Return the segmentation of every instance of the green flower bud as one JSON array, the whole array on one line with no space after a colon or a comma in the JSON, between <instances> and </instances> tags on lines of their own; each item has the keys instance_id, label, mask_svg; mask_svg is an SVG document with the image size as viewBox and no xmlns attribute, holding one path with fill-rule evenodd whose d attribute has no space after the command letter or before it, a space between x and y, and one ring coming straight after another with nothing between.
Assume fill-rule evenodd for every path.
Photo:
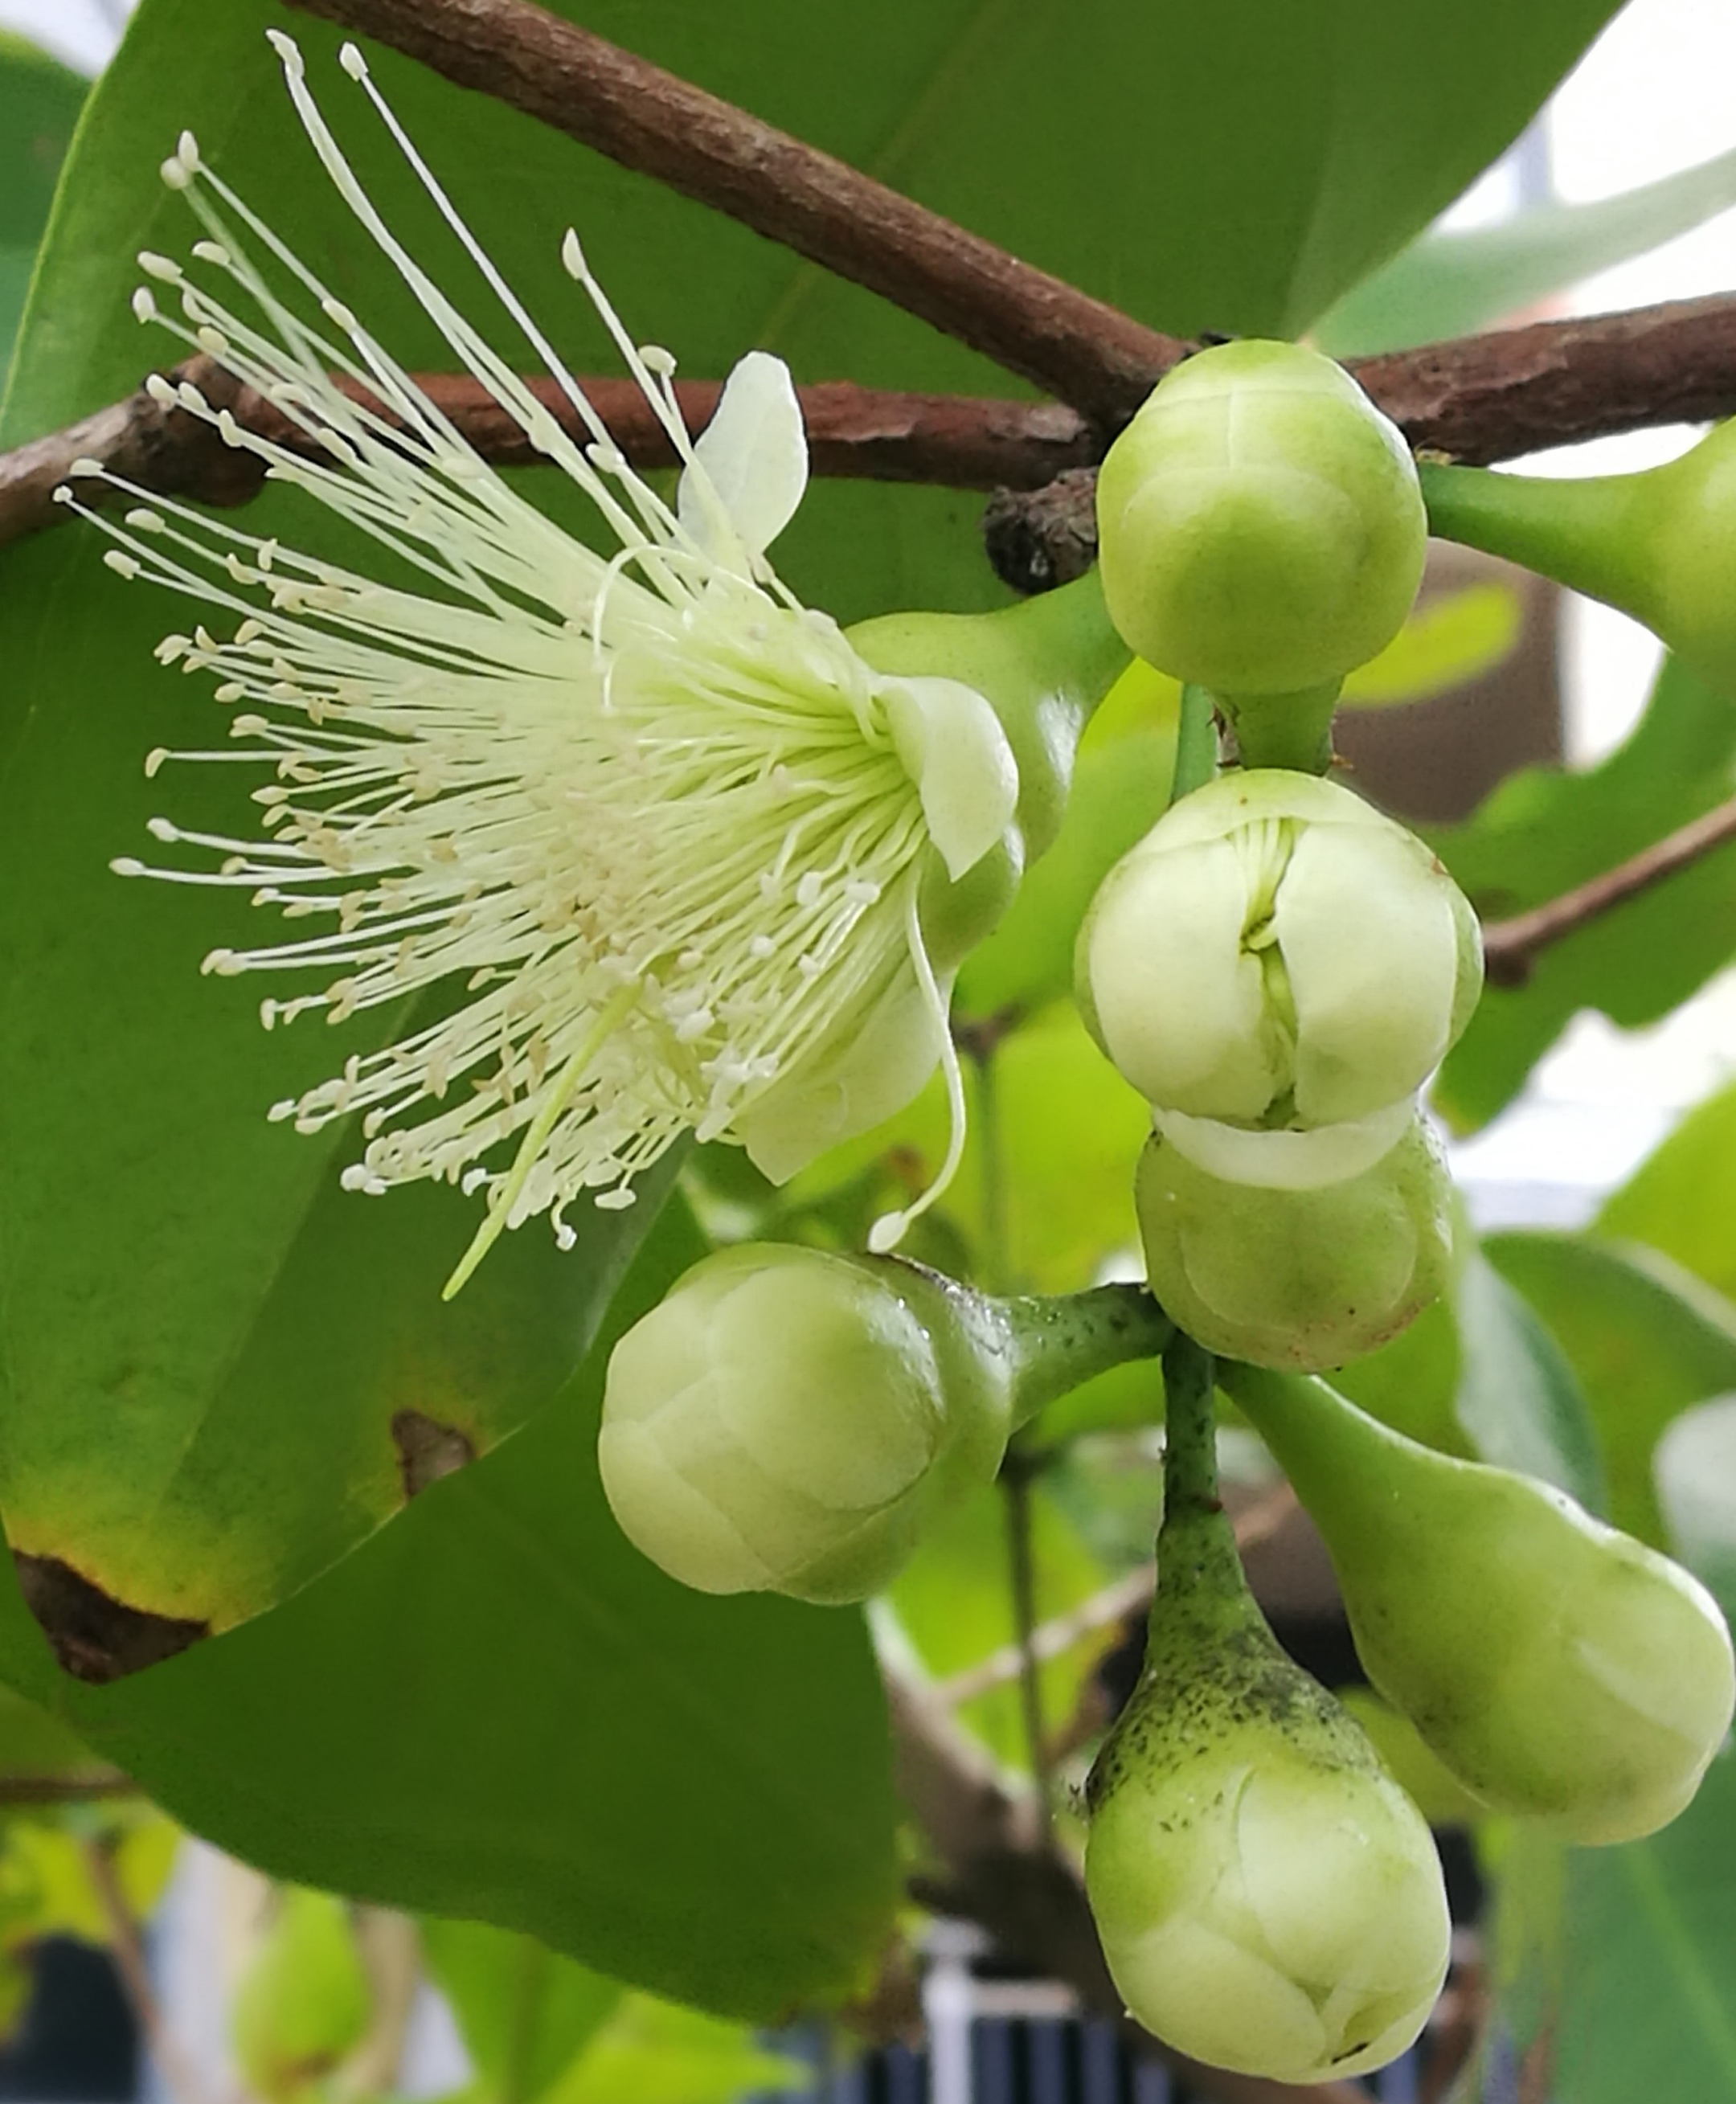
<instances>
[{"instance_id":1,"label":"green flower bud","mask_svg":"<svg viewBox=\"0 0 1736 2104\"><path fill-rule=\"evenodd\" d=\"M1369 1351L1399 1331L1442 1292L1450 1276L1453 1239L1451 1179L1426 1121L1414 1114L1403 1138L1370 1169L1328 1185L1300 1191L1226 1181L1199 1167L1171 1143L1155 1136L1141 1157L1135 1188L1150 1290L1175 1322L1214 1353L1265 1366L1310 1371L1341 1365Z\"/></svg>"},{"instance_id":2,"label":"green flower bud","mask_svg":"<svg viewBox=\"0 0 1736 2104\"><path fill-rule=\"evenodd\" d=\"M1225 1383L1288 1473L1330 1547L1361 1659L1376 1688L1407 1715L1446 1767L1482 1802L1497 1810L1550 1818L1569 1839L1586 1844L1624 1841L1653 1832L1685 1808L1730 1723L1736 1690L1729 1635L1716 1605L1699 1583L1668 1558L1593 1519L1560 1491L1507 1471L1445 1456L1392 1432L1322 1384L1232 1367Z\"/></svg>"},{"instance_id":3,"label":"green flower bud","mask_svg":"<svg viewBox=\"0 0 1736 2104\"><path fill-rule=\"evenodd\" d=\"M991 1299L906 1262L780 1246L743 1244L701 1260L617 1344L608 1367L598 1455L604 1488L621 1528L643 1553L681 1583L713 1594L767 1589L822 1603L860 1600L890 1583L936 1508L966 1486L993 1478L1014 1427L1046 1402L1109 1366L1162 1349L1171 1326L1141 1291L1115 1286L1059 1303Z\"/></svg>"},{"instance_id":4,"label":"green flower bud","mask_svg":"<svg viewBox=\"0 0 1736 2104\"><path fill-rule=\"evenodd\" d=\"M1736 600L1729 589L1733 563L1736 563L1736 421L1719 425L1683 457L1641 473L1575 479L1533 477L1466 468L1428 467L1422 478L1433 532L1509 559L1629 613L1646 625L1713 689L1736 696Z\"/></svg>"},{"instance_id":5,"label":"green flower bud","mask_svg":"<svg viewBox=\"0 0 1736 2104\"><path fill-rule=\"evenodd\" d=\"M1096 491L1100 564L1110 615L1133 649L1162 671L1226 698L1299 696L1324 687L1327 707L1343 675L1375 656L1400 629L1422 577L1427 529L1414 463L1402 435L1340 366L1310 350L1282 342L1241 341L1208 350L1185 360L1160 382L1105 458Z\"/></svg>"},{"instance_id":6,"label":"green flower bud","mask_svg":"<svg viewBox=\"0 0 1736 2104\"><path fill-rule=\"evenodd\" d=\"M1412 2042L1433 2007L1446 1971L1451 1928L1438 1859L1426 1824L1344 1708L1283 1654L1246 1590L1222 1511L1167 1512L1158 1553L1160 1579L1140 1682L1092 1770L1085 1876L1109 1971L1134 2017L1176 2048L1212 2065L1300 2084L1383 2066Z\"/></svg>"},{"instance_id":7,"label":"green flower bud","mask_svg":"<svg viewBox=\"0 0 1736 2104\"><path fill-rule=\"evenodd\" d=\"M1176 803L1105 879L1079 933L1076 976L1080 1005L1100 1045L1153 1106L1158 1130L1197 1166L1231 1180L1300 1188L1341 1179L1373 1165L1394 1148L1410 1121L1412 1097L1462 1030L1481 988L1480 939L1470 905L1423 843L1341 787L1309 775L1267 770L1227 773Z\"/></svg>"}]
</instances>

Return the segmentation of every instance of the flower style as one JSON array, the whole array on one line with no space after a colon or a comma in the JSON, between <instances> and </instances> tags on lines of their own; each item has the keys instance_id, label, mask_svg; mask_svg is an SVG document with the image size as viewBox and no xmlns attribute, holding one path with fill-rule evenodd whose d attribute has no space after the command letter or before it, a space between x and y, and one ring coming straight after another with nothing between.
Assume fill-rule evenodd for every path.
<instances>
[{"instance_id":1,"label":"flower style","mask_svg":"<svg viewBox=\"0 0 1736 2104\"><path fill-rule=\"evenodd\" d=\"M877 674L828 617L800 606L764 559L801 499L808 467L799 404L782 363L756 352L739 364L703 437L691 440L676 403L670 354L631 341L569 231L562 250L684 466L672 508L638 475L409 142L352 45L341 56L502 307L543 359L589 440L578 444L406 252L368 198L310 97L297 47L271 32L297 113L332 181L466 368L589 499L619 545L607 558L575 542L490 470L407 373L183 138L162 172L202 222L201 280L152 253L141 267L179 299L176 318L143 286L134 310L226 368L317 442L312 458L247 430L188 381L148 384L379 545L378 579L232 528L78 462L141 501L110 533L109 567L196 596L236 619L230 633L168 636L158 658L216 675L242 753L154 753L149 764L241 757L271 765L256 840L188 832L159 818L153 834L220 857L215 870L116 870L237 887L315 928L301 938L209 955L206 971L310 974L318 989L263 1001L266 1026L321 1009L331 1022L440 987L407 1033L270 1112L306 1133L359 1112L365 1147L343 1182L368 1193L431 1176L488 1192L488 1218L447 1291L454 1291L502 1228L547 1211L567 1244L564 1210L582 1193L605 1209L631 1203L634 1179L684 1134L739 1140L780 1181L823 1148L889 1115L945 1061L954 1105L954 1143L929 1203L957 1158L962 1098L944 1019L948 973L930 965L919 906L925 881L957 878L1004 843L1018 792L1018 767L990 704L959 680ZM877 1246L895 1241L909 1213L880 1223Z\"/></svg>"}]
</instances>

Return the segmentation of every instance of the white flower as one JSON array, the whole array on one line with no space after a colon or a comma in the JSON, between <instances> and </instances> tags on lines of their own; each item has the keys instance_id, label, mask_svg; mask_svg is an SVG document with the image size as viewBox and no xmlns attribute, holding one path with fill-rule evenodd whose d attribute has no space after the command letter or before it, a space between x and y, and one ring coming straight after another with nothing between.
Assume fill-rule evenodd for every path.
<instances>
[{"instance_id":1,"label":"white flower","mask_svg":"<svg viewBox=\"0 0 1736 2104\"><path fill-rule=\"evenodd\" d=\"M221 363L319 443L313 459L249 433L190 385L149 384L381 546L390 583L280 546L139 490L106 561L222 609L228 631L167 637L161 660L215 673L241 753L154 753L151 761L246 757L270 765L257 839L219 838L154 821L155 836L215 853L215 871L117 869L239 887L311 927L301 938L208 956L208 971L306 975L313 989L264 1001L266 1025L321 1009L332 1023L435 985L453 990L442 1013L272 1111L308 1133L358 1112L366 1145L344 1181L369 1193L429 1176L488 1190L489 1215L449 1292L503 1227L571 1203L630 1204L634 1179L684 1134L740 1139L775 1177L890 1112L946 1060L959 1130L957 1071L918 916L918 889L939 863L957 877L1000 843L1017 797L1017 767L988 703L957 681L877 675L828 617L799 606L764 559L801 497L808 465L799 408L786 368L763 353L743 360L697 446L676 408L668 353L632 343L569 232L562 251L685 466L673 510L635 471L404 135L353 46L341 54L437 206L591 437L579 445L399 243L368 199L310 97L297 47L271 32L300 117L333 184L468 369L590 500L619 546L607 559L573 540L489 469L359 322L202 160L188 135L163 172L203 222L195 278L163 256L141 256L147 276L176 294L178 319L141 287L134 309Z\"/></svg>"}]
</instances>

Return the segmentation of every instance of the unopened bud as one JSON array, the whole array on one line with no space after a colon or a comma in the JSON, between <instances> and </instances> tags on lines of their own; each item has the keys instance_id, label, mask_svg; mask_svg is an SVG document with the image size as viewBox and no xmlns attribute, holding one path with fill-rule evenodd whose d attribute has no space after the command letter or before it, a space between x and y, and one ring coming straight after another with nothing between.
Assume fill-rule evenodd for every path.
<instances>
[{"instance_id":1,"label":"unopened bud","mask_svg":"<svg viewBox=\"0 0 1736 2104\"><path fill-rule=\"evenodd\" d=\"M1100 562L1109 612L1132 649L1161 671L1225 696L1286 694L1335 683L1390 643L1408 613L1422 574L1427 527L1414 463L1401 435L1339 365L1296 345L1249 340L1209 349L1185 360L1161 381L1105 457L1096 488Z\"/></svg>"},{"instance_id":2,"label":"unopened bud","mask_svg":"<svg viewBox=\"0 0 1736 2104\"><path fill-rule=\"evenodd\" d=\"M1160 1578L1141 1680L1092 1770L1086 1870L1088 1893L1111 1973L1134 2017L1169 2044L1208 2064L1296 2084L1354 2075L1386 2064L1413 2041L1434 2006L1447 1968L1450 1925L1439 1860L1426 1824L1344 1708L1283 1655L1241 1584L1221 1511L1176 1531L1167 1514L1158 1553ZM1195 1573L1187 1567L1185 1535L1196 1528L1208 1535Z\"/></svg>"},{"instance_id":3,"label":"unopened bud","mask_svg":"<svg viewBox=\"0 0 1736 2104\"><path fill-rule=\"evenodd\" d=\"M1229 773L1176 804L1104 880L1080 933L1077 991L1087 1022L1112 1061L1154 1107L1158 1129L1200 1166L1231 1179L1301 1188L1350 1176L1385 1156L1410 1122L1410 1099L1462 1030L1481 988L1480 943L1475 916L1457 886L1421 841L1337 784L1285 769Z\"/></svg>"},{"instance_id":4,"label":"unopened bud","mask_svg":"<svg viewBox=\"0 0 1736 2104\"><path fill-rule=\"evenodd\" d=\"M993 1478L1013 1429L1048 1401L1115 1364L1163 1350L1172 1326L1140 1288L1113 1286L1057 1300L991 1299L899 1259L847 1256L787 1246L741 1245L701 1260L617 1344L608 1368L598 1455L604 1487L621 1528L649 1558L684 1584L713 1594L768 1589L823 1603L859 1600L889 1584L938 1507L967 1485Z\"/></svg>"}]
</instances>

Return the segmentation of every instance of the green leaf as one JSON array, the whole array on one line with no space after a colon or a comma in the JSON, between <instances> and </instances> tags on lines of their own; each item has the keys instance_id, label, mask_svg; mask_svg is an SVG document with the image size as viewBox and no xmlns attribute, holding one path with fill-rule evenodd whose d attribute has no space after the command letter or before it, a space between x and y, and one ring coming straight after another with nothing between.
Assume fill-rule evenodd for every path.
<instances>
[{"instance_id":1,"label":"green leaf","mask_svg":"<svg viewBox=\"0 0 1736 2104\"><path fill-rule=\"evenodd\" d=\"M744 2029L640 1995L628 1995L550 2095L553 2104L730 2104L751 2093L756 2096L810 2088L813 2071L799 2061L763 2049Z\"/></svg>"},{"instance_id":2,"label":"green leaf","mask_svg":"<svg viewBox=\"0 0 1736 2104\"><path fill-rule=\"evenodd\" d=\"M1131 1190L1134 1163L1149 1130L1149 1108L1100 1054L1069 1004L1053 1004L1001 1042L993 1055L993 1115L985 1108L980 1071L966 1063L967 1143L957 1177L936 1213L954 1245L946 1268L981 1264L993 1239L985 1201L990 1151L999 1148L1006 1201L1006 1246L988 1264L999 1288L1064 1293L1091 1283L1106 1258L1138 1246ZM903 1113L804 1171L786 1188L787 1205L818 1209L847 1191L853 1206L832 1219L859 1245L870 1221L890 1202L906 1201L926 1186L944 1157L949 1126L944 1090L938 1078ZM939 1253L911 1246L909 1253L939 1262Z\"/></svg>"},{"instance_id":3,"label":"green leaf","mask_svg":"<svg viewBox=\"0 0 1736 2104\"><path fill-rule=\"evenodd\" d=\"M1640 724L1618 750L1588 773L1530 768L1507 779L1463 824L1430 829L1426 836L1485 920L1503 918L1557 896L1621 863L1736 791L1736 712L1673 662L1666 665ZM1483 1124L1514 1097L1533 1065L1576 1012L1595 1006L1626 1027L1656 1021L1693 992L1736 951L1736 847L1725 846L1544 949L1522 989L1488 987L1470 1027L1449 1056L1435 1088L1435 1107L1460 1131Z\"/></svg>"},{"instance_id":4,"label":"green leaf","mask_svg":"<svg viewBox=\"0 0 1736 2104\"><path fill-rule=\"evenodd\" d=\"M1659 2094L1660 2077L1671 2104L1729 2104L1736 2093L1736 1761L1716 1760L1693 1804L1672 1824L1647 1840L1617 1848L1573 1852L1569 1857L1564 1905L1564 1972L1556 2033L1556 2094L1577 2104L1631 2104L1636 2097Z\"/></svg>"},{"instance_id":5,"label":"green leaf","mask_svg":"<svg viewBox=\"0 0 1736 2104\"><path fill-rule=\"evenodd\" d=\"M551 2089L616 2010L625 1991L618 1983L550 1950L530 1937L508 1932L480 1923L424 1919L420 1926L422 1951L431 1977L450 2004L469 2056L489 2104L534 2104Z\"/></svg>"},{"instance_id":6,"label":"green leaf","mask_svg":"<svg viewBox=\"0 0 1736 2104\"><path fill-rule=\"evenodd\" d=\"M1658 1497L1671 1550L1696 1572L1727 1607L1736 1600L1736 1396L1725 1394L1683 1411L1667 1426L1656 1449L1653 1464Z\"/></svg>"},{"instance_id":7,"label":"green leaf","mask_svg":"<svg viewBox=\"0 0 1736 2104\"><path fill-rule=\"evenodd\" d=\"M47 219L56 177L86 96L85 82L24 40L0 30L0 392L25 302L38 241Z\"/></svg>"},{"instance_id":8,"label":"green leaf","mask_svg":"<svg viewBox=\"0 0 1736 2104\"><path fill-rule=\"evenodd\" d=\"M1538 1316L1573 1366L1604 1457L1609 1486L1606 1516L1613 1525L1660 1546L1666 1545L1653 1478L1653 1452L1667 1426L1691 1406L1736 1387L1736 1308L1676 1266L1645 1250L1546 1233L1507 1233L1489 1238L1484 1246L1489 1261Z\"/></svg>"},{"instance_id":9,"label":"green leaf","mask_svg":"<svg viewBox=\"0 0 1736 2104\"><path fill-rule=\"evenodd\" d=\"M1483 676L1505 660L1520 636L1524 609L1518 593L1509 585L1489 581L1439 593L1421 601L1390 643L1372 659L1349 673L1344 683L1340 705L1357 710L1421 702Z\"/></svg>"},{"instance_id":10,"label":"green leaf","mask_svg":"<svg viewBox=\"0 0 1736 2104\"><path fill-rule=\"evenodd\" d=\"M1729 1201L1736 1173L1736 1085L1716 1093L1689 1112L1626 1184L1607 1200L1595 1224L1600 1235L1641 1242L1671 1259L1726 1296L1736 1299L1736 1211Z\"/></svg>"},{"instance_id":11,"label":"green leaf","mask_svg":"<svg viewBox=\"0 0 1736 2104\"><path fill-rule=\"evenodd\" d=\"M1584 203L1547 203L1497 225L1453 233L1426 234L1349 292L1316 325L1312 336L1320 348L1336 357L1374 354L1475 332L1578 282L1648 252L1736 205L1736 150L1625 192Z\"/></svg>"},{"instance_id":12,"label":"green leaf","mask_svg":"<svg viewBox=\"0 0 1736 2104\"><path fill-rule=\"evenodd\" d=\"M279 1608L111 1687L87 1687L57 1673L16 1590L0 1591L0 1674L66 1721L188 1826L274 1875L389 1904L519 1930L620 1978L726 2013L760 2019L844 1989L881 1943L895 1893L889 1741L879 1684L861 1617L765 1597L707 1598L666 1580L621 1536L605 1503L594 1460L605 1343L559 1399L510 1442L428 1489L395 1523ZM609 1342L700 1253L684 1213L669 1210L612 1313Z\"/></svg>"},{"instance_id":13,"label":"green leaf","mask_svg":"<svg viewBox=\"0 0 1736 2104\"><path fill-rule=\"evenodd\" d=\"M962 1671L1017 1641L1011 1573L1009 1500L1003 1487L989 1484L953 1507L925 1537L890 1593L890 1605L928 1671L939 1679ZM1036 1621L1041 1623L1079 1604L1106 1583L1106 1572L1082 1539L1062 1504L1037 1483L1029 1500ZM1015 1768L1029 1767L1018 1680L1010 1678L961 1706L960 1714L1002 1760ZM1038 1668L1042 1710L1047 1727L1058 1727L1071 1714L1095 1663L1114 1635L1111 1629L1093 1632Z\"/></svg>"},{"instance_id":14,"label":"green leaf","mask_svg":"<svg viewBox=\"0 0 1736 2104\"><path fill-rule=\"evenodd\" d=\"M329 1893L291 1887L279 1893L274 1915L236 1990L230 2009L230 2041L238 2066L251 2092L270 2104L288 2104L292 2098L315 2096L368 2029L373 2006L371 1986L344 1901Z\"/></svg>"},{"instance_id":15,"label":"green leaf","mask_svg":"<svg viewBox=\"0 0 1736 2104\"><path fill-rule=\"evenodd\" d=\"M1603 1510L1605 1497L1603 1465L1586 1402L1573 1367L1537 1314L1480 1253L1473 1252L1459 1277L1453 1299L1462 1361L1453 1408L1479 1460L1531 1475L1566 1491L1594 1513Z\"/></svg>"}]
</instances>

